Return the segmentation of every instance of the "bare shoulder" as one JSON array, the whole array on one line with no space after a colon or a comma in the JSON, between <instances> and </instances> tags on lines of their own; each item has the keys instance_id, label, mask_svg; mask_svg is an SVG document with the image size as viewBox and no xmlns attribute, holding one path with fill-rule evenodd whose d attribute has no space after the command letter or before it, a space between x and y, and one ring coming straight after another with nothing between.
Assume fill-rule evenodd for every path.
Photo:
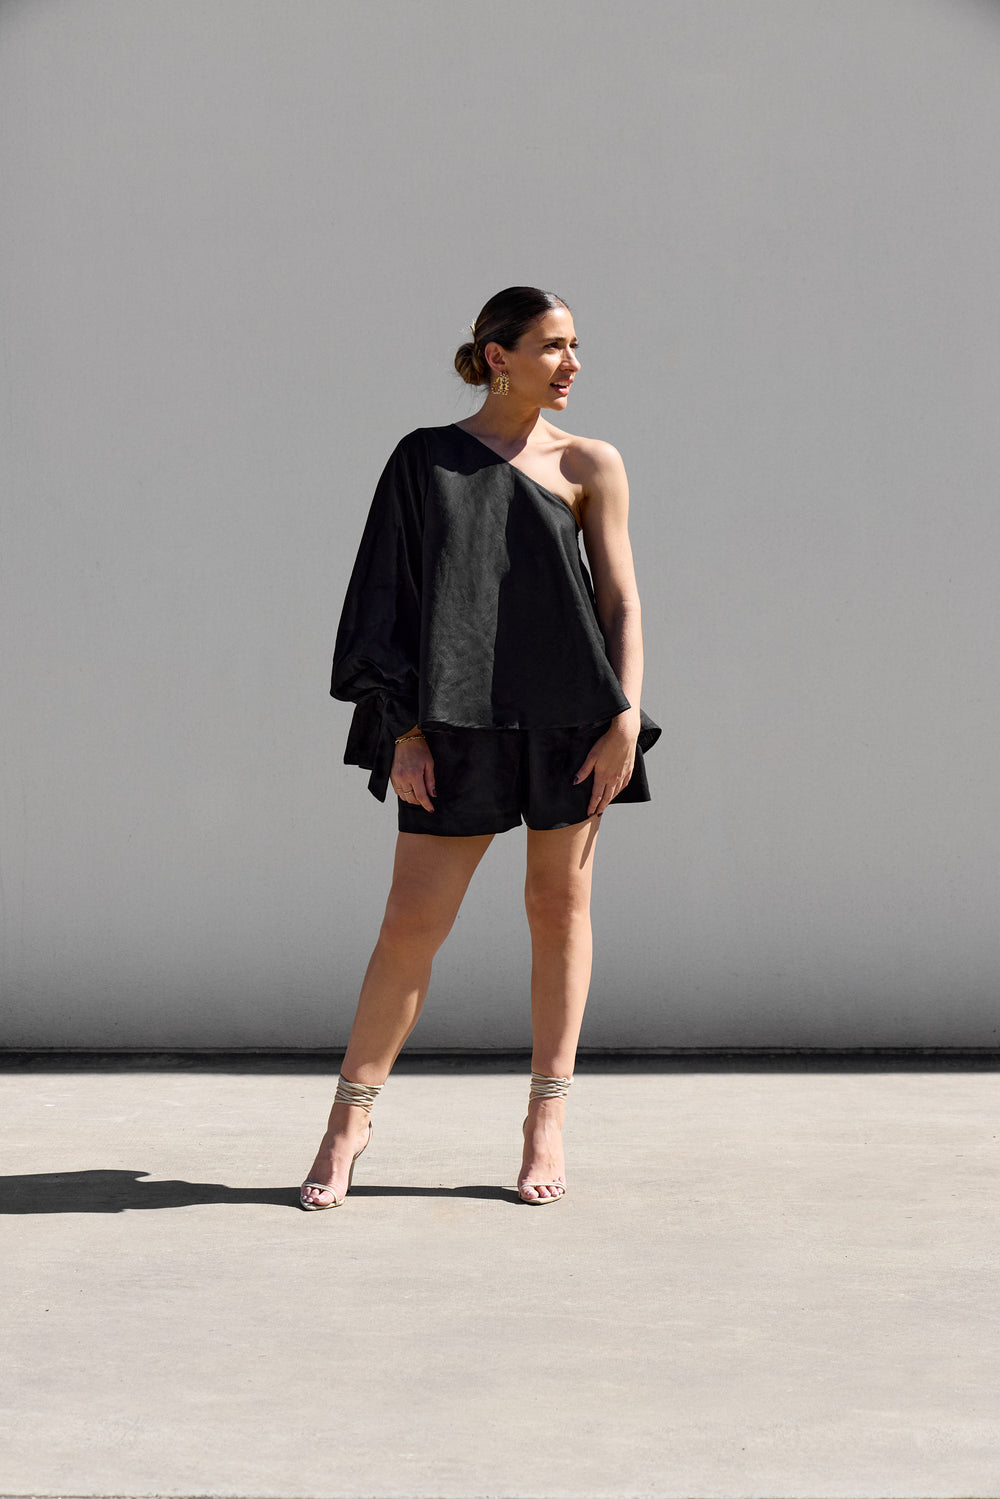
<instances>
[{"instance_id":1,"label":"bare shoulder","mask_svg":"<svg viewBox=\"0 0 1000 1499\"><path fill-rule=\"evenodd\" d=\"M618 449L611 443L600 439L563 434L566 441L562 464L566 476L579 490L583 501L598 499L624 500L627 504L628 488L624 464Z\"/></svg>"},{"instance_id":2,"label":"bare shoulder","mask_svg":"<svg viewBox=\"0 0 1000 1499\"><path fill-rule=\"evenodd\" d=\"M615 445L600 438L577 438L569 438L563 466L568 479L580 489L580 520L594 519L600 514L610 521L613 516L624 518L628 512L628 482L622 457Z\"/></svg>"}]
</instances>

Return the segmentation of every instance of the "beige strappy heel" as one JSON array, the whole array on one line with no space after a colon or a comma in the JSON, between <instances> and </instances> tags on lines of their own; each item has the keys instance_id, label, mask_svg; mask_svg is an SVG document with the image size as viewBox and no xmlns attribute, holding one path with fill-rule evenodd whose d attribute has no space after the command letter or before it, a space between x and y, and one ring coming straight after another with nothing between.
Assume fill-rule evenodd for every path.
<instances>
[{"instance_id":1,"label":"beige strappy heel","mask_svg":"<svg viewBox=\"0 0 1000 1499\"><path fill-rule=\"evenodd\" d=\"M519 1184L517 1188L519 1199L527 1205L547 1205L560 1201L566 1192L565 1182L557 1181L544 1182L526 1181ZM568 1093L572 1079L565 1077L553 1077L533 1072L531 1074L529 1097L529 1104L539 1100L565 1098ZM528 1197L524 1195L525 1189L544 1187L559 1190L552 1196L543 1196Z\"/></svg>"},{"instance_id":2,"label":"beige strappy heel","mask_svg":"<svg viewBox=\"0 0 1000 1499\"><path fill-rule=\"evenodd\" d=\"M355 1165L361 1154L367 1149L373 1135L373 1123L369 1118L368 1133L364 1143L351 1160L347 1190L343 1197L337 1198L329 1184L311 1180L303 1181L300 1191L300 1207L308 1212L342 1207L352 1184ZM384 1085L367 1085L351 1082L340 1075L334 1101L360 1107L370 1112ZM331 1195L331 1201L326 1203L308 1200L304 1194L309 1187Z\"/></svg>"}]
</instances>

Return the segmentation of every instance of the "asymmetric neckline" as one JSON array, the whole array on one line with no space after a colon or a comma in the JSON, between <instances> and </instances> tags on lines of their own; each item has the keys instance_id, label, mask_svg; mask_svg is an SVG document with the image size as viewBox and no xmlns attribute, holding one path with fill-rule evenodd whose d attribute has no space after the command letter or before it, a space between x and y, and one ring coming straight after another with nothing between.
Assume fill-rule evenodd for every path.
<instances>
[{"instance_id":1,"label":"asymmetric neckline","mask_svg":"<svg viewBox=\"0 0 1000 1499\"><path fill-rule=\"evenodd\" d=\"M580 522L573 507L565 497L550 489L490 446L475 435L456 423L451 423L452 427L463 435L494 456L497 461L516 471L519 475L533 484L543 493L559 502L572 516L578 532L582 529Z\"/></svg>"}]
</instances>

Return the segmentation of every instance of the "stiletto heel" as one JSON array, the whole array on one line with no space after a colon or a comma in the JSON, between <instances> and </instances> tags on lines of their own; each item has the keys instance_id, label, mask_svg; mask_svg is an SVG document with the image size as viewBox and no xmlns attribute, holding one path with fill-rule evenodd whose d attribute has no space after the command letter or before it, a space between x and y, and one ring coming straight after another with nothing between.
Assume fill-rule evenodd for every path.
<instances>
[{"instance_id":1,"label":"stiletto heel","mask_svg":"<svg viewBox=\"0 0 1000 1499\"><path fill-rule=\"evenodd\" d=\"M337 1198L330 1184L308 1179L301 1184L299 1201L301 1208L307 1212L341 1207L352 1185L355 1166L358 1159L369 1146L373 1133L373 1122L369 1119L367 1136L363 1144L353 1157L350 1165L347 1188L343 1197ZM369 1113L383 1085L367 1085L351 1082L340 1075L334 1102L361 1107ZM306 1199L305 1193L308 1188L330 1194L332 1200L326 1204Z\"/></svg>"},{"instance_id":2,"label":"stiletto heel","mask_svg":"<svg viewBox=\"0 0 1000 1499\"><path fill-rule=\"evenodd\" d=\"M517 1190L520 1201L528 1205L549 1205L562 1199L567 1191L565 1183L561 1181L538 1182L529 1180L518 1184ZM563 1098L567 1096L572 1079L564 1077L553 1077L532 1072L529 1093L529 1105L538 1100ZM557 1190L554 1195L529 1197L524 1195L525 1189L544 1187Z\"/></svg>"},{"instance_id":3,"label":"stiletto heel","mask_svg":"<svg viewBox=\"0 0 1000 1499\"><path fill-rule=\"evenodd\" d=\"M333 1192L330 1185L316 1181L306 1180L300 1189L300 1206L307 1211L321 1210L341 1207L346 1199L346 1191L344 1196L338 1199ZM366 1150L371 1140L373 1132L373 1123L369 1120L368 1135L364 1144L356 1153L352 1159L349 1173L347 1191L351 1188L356 1163L361 1154ZM307 1200L304 1195L305 1190L310 1187L325 1192L329 1192L332 1200L326 1204Z\"/></svg>"}]
</instances>

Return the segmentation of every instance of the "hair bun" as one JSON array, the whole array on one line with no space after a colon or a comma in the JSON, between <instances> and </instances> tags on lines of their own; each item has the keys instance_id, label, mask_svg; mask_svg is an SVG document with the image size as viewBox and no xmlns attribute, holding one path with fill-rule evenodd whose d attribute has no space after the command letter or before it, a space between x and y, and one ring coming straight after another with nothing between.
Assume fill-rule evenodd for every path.
<instances>
[{"instance_id":1,"label":"hair bun","mask_svg":"<svg viewBox=\"0 0 1000 1499\"><path fill-rule=\"evenodd\" d=\"M486 383L487 373L487 368L481 352L473 342L466 342L461 345L455 355L454 362L455 368L463 380L470 385L481 385Z\"/></svg>"}]
</instances>

